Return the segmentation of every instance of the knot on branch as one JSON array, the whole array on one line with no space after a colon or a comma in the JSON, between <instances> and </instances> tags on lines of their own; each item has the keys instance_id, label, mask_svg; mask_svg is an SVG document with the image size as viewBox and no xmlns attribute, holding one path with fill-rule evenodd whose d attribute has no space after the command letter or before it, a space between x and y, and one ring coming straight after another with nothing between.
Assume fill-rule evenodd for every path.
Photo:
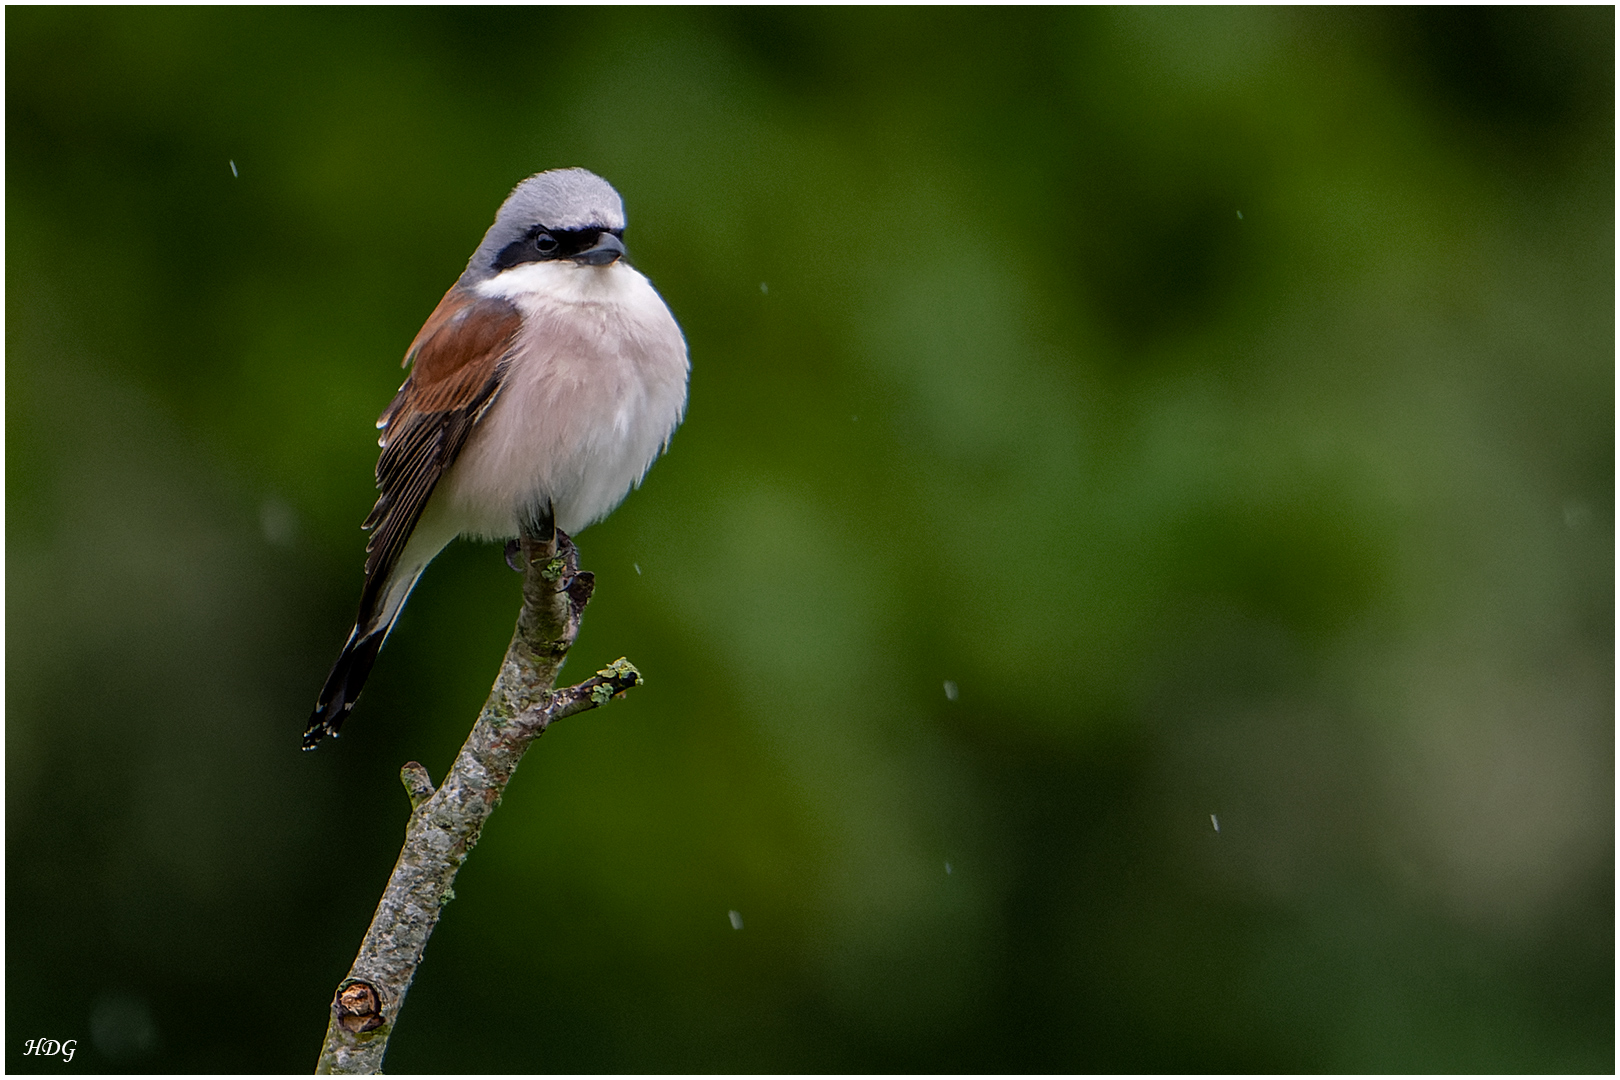
<instances>
[{"instance_id":1,"label":"knot on branch","mask_svg":"<svg viewBox=\"0 0 1620 1080\"><path fill-rule=\"evenodd\" d=\"M384 1021L381 1010L380 994L375 986L363 980L346 980L340 987L332 1009L339 1025L352 1034L370 1032L382 1027Z\"/></svg>"}]
</instances>

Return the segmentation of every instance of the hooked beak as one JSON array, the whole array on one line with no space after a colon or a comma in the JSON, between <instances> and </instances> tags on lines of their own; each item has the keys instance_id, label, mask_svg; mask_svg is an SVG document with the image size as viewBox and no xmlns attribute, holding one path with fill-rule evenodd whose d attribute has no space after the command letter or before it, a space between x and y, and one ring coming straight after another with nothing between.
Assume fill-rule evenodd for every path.
<instances>
[{"instance_id":1,"label":"hooked beak","mask_svg":"<svg viewBox=\"0 0 1620 1080\"><path fill-rule=\"evenodd\" d=\"M608 231L601 232L595 245L573 256L573 261L580 265L603 266L611 264L625 256L626 250L621 240Z\"/></svg>"}]
</instances>

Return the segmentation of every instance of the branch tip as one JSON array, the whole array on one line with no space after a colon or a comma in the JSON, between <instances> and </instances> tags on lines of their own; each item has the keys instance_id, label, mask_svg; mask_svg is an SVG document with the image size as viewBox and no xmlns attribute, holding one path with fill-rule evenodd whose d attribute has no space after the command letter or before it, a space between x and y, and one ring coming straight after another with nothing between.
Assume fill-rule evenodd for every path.
<instances>
[{"instance_id":1,"label":"branch tip","mask_svg":"<svg viewBox=\"0 0 1620 1080\"><path fill-rule=\"evenodd\" d=\"M601 677L623 685L619 692L632 686L645 684L645 678L634 665L625 657L620 657L604 668L597 671L597 675Z\"/></svg>"},{"instance_id":2,"label":"branch tip","mask_svg":"<svg viewBox=\"0 0 1620 1080\"><path fill-rule=\"evenodd\" d=\"M419 808L436 793L426 767L415 761L409 761L401 768L400 778L410 800L413 811Z\"/></svg>"}]
</instances>

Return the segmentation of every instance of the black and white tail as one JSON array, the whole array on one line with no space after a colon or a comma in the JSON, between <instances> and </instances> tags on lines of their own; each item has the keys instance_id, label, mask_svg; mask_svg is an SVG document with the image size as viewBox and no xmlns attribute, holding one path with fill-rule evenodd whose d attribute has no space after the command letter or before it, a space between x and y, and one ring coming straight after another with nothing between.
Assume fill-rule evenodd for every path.
<instances>
[{"instance_id":1,"label":"black and white tail","mask_svg":"<svg viewBox=\"0 0 1620 1080\"><path fill-rule=\"evenodd\" d=\"M373 666L386 635L386 630L380 627L362 636L361 628L357 624L335 663L321 692L302 739L302 749L313 750L326 735L337 736L343 723L358 697Z\"/></svg>"},{"instance_id":2,"label":"black and white tail","mask_svg":"<svg viewBox=\"0 0 1620 1080\"><path fill-rule=\"evenodd\" d=\"M318 697L302 739L302 749L311 751L328 735L337 736L368 678L379 652L425 565L423 564L404 574L394 574L378 596L369 583L363 595L360 614Z\"/></svg>"}]
</instances>

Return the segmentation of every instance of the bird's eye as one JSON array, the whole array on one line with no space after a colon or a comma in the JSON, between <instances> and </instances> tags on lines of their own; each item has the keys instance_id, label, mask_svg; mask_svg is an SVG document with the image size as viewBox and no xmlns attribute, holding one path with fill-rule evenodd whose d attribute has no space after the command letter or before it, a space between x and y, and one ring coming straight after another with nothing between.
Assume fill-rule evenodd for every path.
<instances>
[{"instance_id":1,"label":"bird's eye","mask_svg":"<svg viewBox=\"0 0 1620 1080\"><path fill-rule=\"evenodd\" d=\"M543 254L549 254L558 249L558 240L546 231L535 234L534 242L538 251Z\"/></svg>"}]
</instances>

